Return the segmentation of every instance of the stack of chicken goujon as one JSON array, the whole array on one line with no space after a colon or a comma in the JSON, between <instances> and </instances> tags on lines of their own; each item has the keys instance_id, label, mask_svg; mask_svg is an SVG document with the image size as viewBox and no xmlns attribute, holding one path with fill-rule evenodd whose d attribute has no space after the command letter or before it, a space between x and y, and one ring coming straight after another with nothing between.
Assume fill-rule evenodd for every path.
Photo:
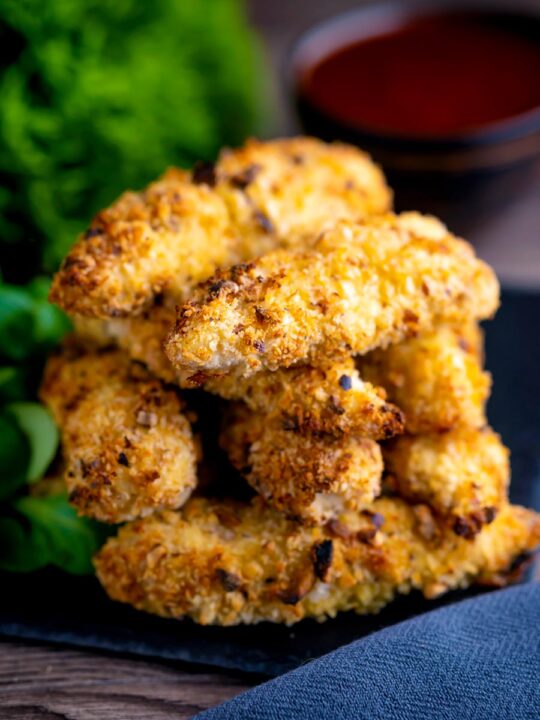
<instances>
[{"instance_id":1,"label":"stack of chicken goujon","mask_svg":"<svg viewBox=\"0 0 540 720\"><path fill-rule=\"evenodd\" d=\"M493 317L500 299L496 276L465 241L453 236L439 220L413 212L393 214L391 193L381 172L361 150L299 137L269 142L249 141L242 149L223 151L215 164L199 164L191 171L171 170L140 193L129 192L97 216L69 253L52 283L51 298L73 318L76 331L49 361L40 393L61 428L64 478L72 504L84 515L121 526L94 558L98 578L111 598L158 615L224 625L270 621L290 624L310 616L321 620L342 611L375 612L400 594L418 590L428 598L476 583L499 586L518 578L524 560L540 542L540 516L508 502L509 456L500 438L487 424L485 409L491 378L483 369L483 336L478 322ZM210 419L199 414L196 433L190 397L202 393L221 397L219 442L230 464L253 490L251 500L220 496L198 482L207 462L199 439Z\"/></svg>"}]
</instances>

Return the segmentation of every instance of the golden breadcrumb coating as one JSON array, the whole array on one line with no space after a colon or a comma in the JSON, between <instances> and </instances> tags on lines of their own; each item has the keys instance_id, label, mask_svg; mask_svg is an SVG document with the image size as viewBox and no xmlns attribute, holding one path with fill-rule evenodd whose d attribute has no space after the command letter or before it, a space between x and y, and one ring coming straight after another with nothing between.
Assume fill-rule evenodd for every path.
<instances>
[{"instance_id":1,"label":"golden breadcrumb coating","mask_svg":"<svg viewBox=\"0 0 540 720\"><path fill-rule=\"evenodd\" d=\"M70 314L92 317L119 317L140 312L151 303L156 295L166 291L179 301L184 299L186 289L209 276L217 267L240 259L235 253L235 244L227 210L222 200L206 185L193 183L188 173L172 170L140 193L127 192L115 203L94 218L89 229L80 237L64 261L52 284L50 299Z\"/></svg>"},{"instance_id":2,"label":"golden breadcrumb coating","mask_svg":"<svg viewBox=\"0 0 540 720\"><path fill-rule=\"evenodd\" d=\"M199 288L192 300L183 307L165 348L171 362L185 377L199 372L216 374L239 371L247 375L264 368L272 370L348 350L359 354L400 341L443 321L454 322L492 316L498 305L499 287L493 271L476 257L470 245L452 236L440 222L414 213L373 218L359 224L341 223L323 235L311 251L275 251L248 265L240 265L218 273Z\"/></svg>"},{"instance_id":3,"label":"golden breadcrumb coating","mask_svg":"<svg viewBox=\"0 0 540 720\"><path fill-rule=\"evenodd\" d=\"M222 151L216 166L216 190L227 203L234 227L238 229L242 256L248 260L274 249L278 246L291 247L303 243L340 219L356 220L369 215L387 212L392 206L392 196L381 171L366 154L351 146L338 143L327 144L312 138L299 137L265 142L250 139L242 149Z\"/></svg>"},{"instance_id":4,"label":"golden breadcrumb coating","mask_svg":"<svg viewBox=\"0 0 540 720\"><path fill-rule=\"evenodd\" d=\"M166 304L156 305L137 316L105 320L90 318L76 318L74 324L77 334L103 347L113 344L124 350L134 360L144 363L152 374L166 382L175 384L179 383L178 375L165 354L163 346L167 335L174 323L176 315L175 307L167 300Z\"/></svg>"},{"instance_id":5,"label":"golden breadcrumb coating","mask_svg":"<svg viewBox=\"0 0 540 720\"><path fill-rule=\"evenodd\" d=\"M352 147L304 138L263 142L251 141L240 150L223 152L216 166L200 165L188 172L173 169L140 193L128 192L109 208L98 214L70 252L54 279L50 298L70 314L101 318L134 316L152 305L155 296L164 292L177 301L184 301L194 285L210 276L218 267L249 259L275 247L303 242L305 236L314 237L324 226L341 218L357 219L368 213L387 211L391 206L391 196L381 172L364 153Z\"/></svg>"},{"instance_id":6,"label":"golden breadcrumb coating","mask_svg":"<svg viewBox=\"0 0 540 720\"><path fill-rule=\"evenodd\" d=\"M386 391L362 380L350 355L344 354L328 360L321 358L318 366L304 365L273 371L263 371L244 378L241 373L218 377L199 374L190 379L179 377L163 351L163 342L170 325L171 309L161 306L134 318L105 321L83 318L76 321L75 326L78 333L103 347L113 342L127 351L133 359L143 362L153 374L167 382L180 384L187 389L199 388L229 400L242 400L253 410L278 419L304 432L325 433L340 436L344 433L351 433L375 439L388 439L404 430L404 416L400 409L386 400Z\"/></svg>"},{"instance_id":7,"label":"golden breadcrumb coating","mask_svg":"<svg viewBox=\"0 0 540 720\"><path fill-rule=\"evenodd\" d=\"M340 437L344 434L353 434L374 439L386 439L402 432L404 428L404 417L399 408L387 402L384 390L363 381L354 366L354 361L350 355L342 355L328 360L321 358L320 366L302 365L274 371L262 371L246 378L235 375L210 378L201 386L206 390L232 400L243 400L252 410L262 414L267 418L275 418L282 426L303 433L328 434Z\"/></svg>"},{"instance_id":8,"label":"golden breadcrumb coating","mask_svg":"<svg viewBox=\"0 0 540 720\"><path fill-rule=\"evenodd\" d=\"M448 518L455 533L470 539L487 523L491 522L497 511L505 501L510 476L509 453L498 435L488 428L480 429L460 427L446 433L416 436L403 436L392 441L384 447L385 470L389 474L388 483L398 494L412 501L425 502L437 512Z\"/></svg>"},{"instance_id":9,"label":"golden breadcrumb coating","mask_svg":"<svg viewBox=\"0 0 540 720\"><path fill-rule=\"evenodd\" d=\"M482 370L477 353L477 347L466 339L466 335L473 335L474 331L467 330L462 334L454 328L442 326L431 332L381 350L377 350L358 359L358 368L362 377L374 384L383 386L387 390L389 398L405 412L407 433L416 434L446 431L458 425L481 427L486 424L485 405L489 395L491 384L491 376Z\"/></svg>"},{"instance_id":10,"label":"golden breadcrumb coating","mask_svg":"<svg viewBox=\"0 0 540 720\"><path fill-rule=\"evenodd\" d=\"M80 316L73 316L71 320L74 330L74 334L80 342L82 344L89 347L100 348L107 348L117 344L116 338L113 333L109 331L109 323L115 322L96 318L92 318ZM122 323L129 319L121 318L117 321ZM132 356L132 359L137 359Z\"/></svg>"},{"instance_id":11,"label":"golden breadcrumb coating","mask_svg":"<svg viewBox=\"0 0 540 720\"><path fill-rule=\"evenodd\" d=\"M291 426L281 424L253 411L241 404L230 406L224 417L220 443L234 466L242 473L249 484L273 507L290 517L304 522L322 524L332 519L337 519L347 510L357 510L371 503L380 492L383 464L380 446L373 440L347 435L341 437L305 435L301 434Z\"/></svg>"},{"instance_id":12,"label":"golden breadcrumb coating","mask_svg":"<svg viewBox=\"0 0 540 720\"><path fill-rule=\"evenodd\" d=\"M182 413L182 404L176 392L150 376L145 368L131 361L120 351L86 352L79 356L76 348L67 348L63 353L49 358L41 389L41 398L50 408L61 431L63 451L66 467L64 475L70 499L80 513L105 522L115 523L146 515L157 509L180 507L195 488L197 453L189 422Z\"/></svg>"},{"instance_id":13,"label":"golden breadcrumb coating","mask_svg":"<svg viewBox=\"0 0 540 720\"><path fill-rule=\"evenodd\" d=\"M164 617L179 618L187 616L202 624L230 625L268 621L291 624L309 616L322 620L346 609L360 613L377 612L397 594L417 589L430 599L454 588L464 588L475 582L503 585L516 577L519 559L540 543L540 516L521 507L505 506L497 518L469 543L433 520L430 524L401 499L382 498L374 502L371 513L350 513L346 525L303 526L270 509L258 497L250 505L194 498L179 512L165 511L123 526L115 538L110 538L94 559L98 577L111 598Z\"/></svg>"},{"instance_id":14,"label":"golden breadcrumb coating","mask_svg":"<svg viewBox=\"0 0 540 720\"><path fill-rule=\"evenodd\" d=\"M478 322L467 321L457 325L455 324L450 326L462 349L469 354L475 356L480 365L483 366L485 361L484 347L485 343L484 332L481 326Z\"/></svg>"}]
</instances>

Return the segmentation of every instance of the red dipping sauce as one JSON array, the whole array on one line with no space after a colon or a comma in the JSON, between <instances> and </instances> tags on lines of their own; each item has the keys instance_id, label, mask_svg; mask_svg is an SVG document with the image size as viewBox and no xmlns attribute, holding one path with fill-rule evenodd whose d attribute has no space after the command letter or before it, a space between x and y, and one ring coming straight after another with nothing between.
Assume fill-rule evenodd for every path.
<instances>
[{"instance_id":1,"label":"red dipping sauce","mask_svg":"<svg viewBox=\"0 0 540 720\"><path fill-rule=\"evenodd\" d=\"M480 129L487 125L521 115L540 106L540 45L536 27L530 33L526 23L515 21L503 14L455 12L409 18L388 31L345 44L338 44L300 70L300 91L315 107L351 127L409 137L451 137Z\"/></svg>"}]
</instances>

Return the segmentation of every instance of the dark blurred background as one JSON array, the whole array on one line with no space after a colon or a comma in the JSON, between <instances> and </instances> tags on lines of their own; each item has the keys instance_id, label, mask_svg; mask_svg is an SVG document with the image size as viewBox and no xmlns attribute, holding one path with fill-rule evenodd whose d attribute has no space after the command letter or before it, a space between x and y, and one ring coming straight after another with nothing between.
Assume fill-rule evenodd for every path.
<instances>
[{"instance_id":1,"label":"dark blurred background","mask_svg":"<svg viewBox=\"0 0 540 720\"><path fill-rule=\"evenodd\" d=\"M474 230L468 239L473 241L482 257L494 266L502 282L507 285L536 288L540 287L540 172L537 172L521 194L507 206L494 206L483 210L480 217L475 218ZM369 3L356 0L296 0L292 2L278 2L271 0L248 0L248 13L252 22L263 38L270 75L273 112L271 124L264 130L269 136L299 132L299 127L287 89L287 57L297 37L313 24L337 14Z\"/></svg>"}]
</instances>

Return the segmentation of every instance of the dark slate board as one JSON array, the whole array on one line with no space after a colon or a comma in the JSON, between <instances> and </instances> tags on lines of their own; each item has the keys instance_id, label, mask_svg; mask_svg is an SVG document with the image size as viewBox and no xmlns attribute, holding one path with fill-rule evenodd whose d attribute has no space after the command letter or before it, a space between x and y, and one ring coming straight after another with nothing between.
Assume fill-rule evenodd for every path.
<instances>
[{"instance_id":1,"label":"dark slate board","mask_svg":"<svg viewBox=\"0 0 540 720\"><path fill-rule=\"evenodd\" d=\"M149 616L109 601L93 578L76 578L51 570L27 575L0 575L0 634L128 653L272 675L277 675L380 628L477 592L455 593L435 603L427 603L418 593L399 600L377 616L363 617L348 613L323 624L305 620L292 628L266 624L250 627L225 628L199 627L188 621L169 621ZM488 366L494 377L494 392L489 409L491 422L512 450L513 477L512 500L540 510L540 334L538 330L540 315L540 295L507 290L503 296L503 305L495 321L486 326Z\"/></svg>"}]
</instances>

